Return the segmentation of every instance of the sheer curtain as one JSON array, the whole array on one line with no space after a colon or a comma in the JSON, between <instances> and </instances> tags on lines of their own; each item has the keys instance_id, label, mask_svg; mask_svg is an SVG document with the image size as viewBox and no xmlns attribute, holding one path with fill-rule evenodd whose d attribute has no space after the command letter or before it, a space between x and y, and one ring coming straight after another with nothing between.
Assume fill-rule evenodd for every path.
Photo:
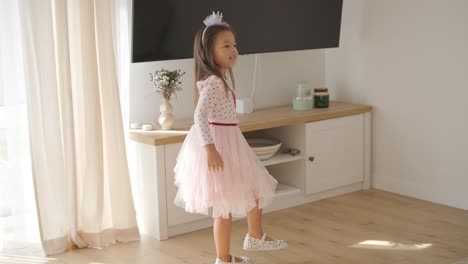
<instances>
[{"instance_id":1,"label":"sheer curtain","mask_svg":"<svg viewBox=\"0 0 468 264\"><path fill-rule=\"evenodd\" d=\"M30 158L28 122L25 88L27 81L23 68L23 56L20 48L22 45L20 33L20 27L19 8L17 0L1 0L0 5L0 138L0 252L6 252L14 254L24 253L23 249L27 248L28 253L36 253L41 251L39 232L31 172L31 162Z\"/></svg>"},{"instance_id":2,"label":"sheer curtain","mask_svg":"<svg viewBox=\"0 0 468 264\"><path fill-rule=\"evenodd\" d=\"M19 27L21 45L9 52L23 55L24 73L19 73L15 79L27 80L25 84L27 112L27 122L29 126L30 156L33 196L35 202L41 243L47 255L63 252L74 244L79 247L104 247L115 241L126 241L139 239L127 162L118 83L125 87L125 81L118 81L116 55L119 49L115 39L116 5L112 0L1 0L15 8L20 18Z\"/></svg>"}]
</instances>

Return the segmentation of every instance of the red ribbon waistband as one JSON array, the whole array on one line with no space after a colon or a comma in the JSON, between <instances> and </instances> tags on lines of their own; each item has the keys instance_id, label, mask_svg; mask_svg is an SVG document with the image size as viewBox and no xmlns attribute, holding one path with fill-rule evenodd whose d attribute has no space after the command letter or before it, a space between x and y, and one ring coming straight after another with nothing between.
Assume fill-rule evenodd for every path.
<instances>
[{"instance_id":1,"label":"red ribbon waistband","mask_svg":"<svg viewBox=\"0 0 468 264\"><path fill-rule=\"evenodd\" d=\"M214 122L210 122L208 123L213 125L228 126L236 126L239 124L235 123L224 123Z\"/></svg>"}]
</instances>

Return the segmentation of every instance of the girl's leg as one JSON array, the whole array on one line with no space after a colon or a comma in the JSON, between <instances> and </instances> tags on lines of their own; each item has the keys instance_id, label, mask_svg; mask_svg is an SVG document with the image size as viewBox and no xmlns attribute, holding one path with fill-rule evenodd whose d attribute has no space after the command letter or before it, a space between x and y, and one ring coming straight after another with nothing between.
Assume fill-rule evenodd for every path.
<instances>
[{"instance_id":1,"label":"girl's leg","mask_svg":"<svg viewBox=\"0 0 468 264\"><path fill-rule=\"evenodd\" d=\"M282 249L287 247L287 243L282 240L275 240L266 235L263 231L262 224L262 211L259 207L259 203L257 198L256 203L256 207L251 210L247 215L248 225L248 233L245 237L243 247L246 250L273 250ZM273 240L275 242L269 242Z\"/></svg>"},{"instance_id":2,"label":"girl's leg","mask_svg":"<svg viewBox=\"0 0 468 264\"><path fill-rule=\"evenodd\" d=\"M262 209L258 209L258 198L256 201L257 206L253 209L247 214L248 226L248 234L252 237L259 239L263 236L262 221ZM271 241L274 239L271 239L268 235L264 240Z\"/></svg>"},{"instance_id":3,"label":"girl's leg","mask_svg":"<svg viewBox=\"0 0 468 264\"><path fill-rule=\"evenodd\" d=\"M221 217L215 218L214 221L213 230L217 256L219 258L223 261L227 262L231 260L230 255L230 244L232 225L232 217L230 213L228 220Z\"/></svg>"},{"instance_id":4,"label":"girl's leg","mask_svg":"<svg viewBox=\"0 0 468 264\"><path fill-rule=\"evenodd\" d=\"M250 236L257 238L261 238L263 234L262 223L262 209L258 209L258 200L256 200L256 202L257 206L249 212L247 216L248 222L248 232Z\"/></svg>"},{"instance_id":5,"label":"girl's leg","mask_svg":"<svg viewBox=\"0 0 468 264\"><path fill-rule=\"evenodd\" d=\"M230 244L232 225L232 216L233 215L229 214L229 218L227 219L220 217L214 219L213 231L217 255L218 258L225 262L231 262L230 248ZM242 258L235 257L235 262L242 262Z\"/></svg>"}]
</instances>

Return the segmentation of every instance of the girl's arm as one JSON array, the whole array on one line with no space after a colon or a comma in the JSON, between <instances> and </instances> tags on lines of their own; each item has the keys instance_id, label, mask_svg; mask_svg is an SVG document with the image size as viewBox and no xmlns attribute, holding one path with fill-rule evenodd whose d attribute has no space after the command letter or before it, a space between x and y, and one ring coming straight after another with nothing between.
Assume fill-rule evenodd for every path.
<instances>
[{"instance_id":1,"label":"girl's arm","mask_svg":"<svg viewBox=\"0 0 468 264\"><path fill-rule=\"evenodd\" d=\"M222 83L217 77L213 76L208 78L205 83L200 92L198 103L196 109L195 108L194 120L196 128L201 136L201 140L200 145L206 147L207 150L214 149L214 141L211 134L209 126L209 122L208 118L210 113L216 109L217 103L220 99L220 97L222 90ZM211 144L213 146L207 146L205 145Z\"/></svg>"}]
</instances>

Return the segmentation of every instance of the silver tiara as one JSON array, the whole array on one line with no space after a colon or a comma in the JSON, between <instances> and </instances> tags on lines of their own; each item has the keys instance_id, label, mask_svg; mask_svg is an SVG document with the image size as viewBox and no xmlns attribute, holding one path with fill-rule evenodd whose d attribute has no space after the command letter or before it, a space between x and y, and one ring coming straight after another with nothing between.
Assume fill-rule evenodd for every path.
<instances>
[{"instance_id":1,"label":"silver tiara","mask_svg":"<svg viewBox=\"0 0 468 264\"><path fill-rule=\"evenodd\" d=\"M222 22L223 14L218 11L218 12L215 13L213 10L213 13L205 18L203 22L206 26L203 31L202 36L202 47L204 44L204 36L207 28L214 25L223 25L229 27L229 24L223 21Z\"/></svg>"}]
</instances>

